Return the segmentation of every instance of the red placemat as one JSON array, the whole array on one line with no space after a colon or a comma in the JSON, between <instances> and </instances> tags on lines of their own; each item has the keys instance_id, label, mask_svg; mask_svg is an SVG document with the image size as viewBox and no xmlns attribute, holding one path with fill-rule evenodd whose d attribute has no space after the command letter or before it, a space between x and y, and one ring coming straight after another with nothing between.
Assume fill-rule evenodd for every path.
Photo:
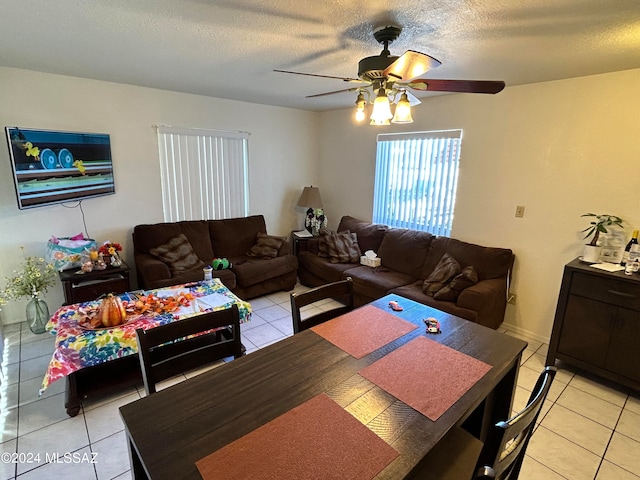
<instances>
[{"instance_id":1,"label":"red placemat","mask_svg":"<svg viewBox=\"0 0 640 480\"><path fill-rule=\"evenodd\" d=\"M451 348L424 337L418 337L360 371L361 375L432 420L436 420L493 367L487 364Z\"/></svg>"},{"instance_id":2,"label":"red placemat","mask_svg":"<svg viewBox=\"0 0 640 480\"><path fill-rule=\"evenodd\" d=\"M414 324L402 319L391 313L371 305L368 305L311 328L315 332L354 357L359 359L385 345L393 341L418 327Z\"/></svg>"},{"instance_id":3,"label":"red placemat","mask_svg":"<svg viewBox=\"0 0 640 480\"><path fill-rule=\"evenodd\" d=\"M204 480L233 480L240 479L263 480L302 479L371 480L400 454L326 395L321 394L200 460L196 464Z\"/></svg>"}]
</instances>

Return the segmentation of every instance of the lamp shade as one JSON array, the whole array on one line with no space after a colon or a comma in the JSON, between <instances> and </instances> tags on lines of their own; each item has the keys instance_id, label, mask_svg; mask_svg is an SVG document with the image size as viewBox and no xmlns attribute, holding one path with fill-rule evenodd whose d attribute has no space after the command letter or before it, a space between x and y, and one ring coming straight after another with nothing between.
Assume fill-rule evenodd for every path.
<instances>
[{"instance_id":1,"label":"lamp shade","mask_svg":"<svg viewBox=\"0 0 640 480\"><path fill-rule=\"evenodd\" d=\"M323 208L323 205L318 187L309 186L304 188L297 205L300 207Z\"/></svg>"},{"instance_id":2,"label":"lamp shade","mask_svg":"<svg viewBox=\"0 0 640 480\"><path fill-rule=\"evenodd\" d=\"M405 123L412 123L413 121L411 113L411 106L407 96L406 92L402 92L400 99L397 103L396 107L395 114L391 122L400 124Z\"/></svg>"},{"instance_id":3,"label":"lamp shade","mask_svg":"<svg viewBox=\"0 0 640 480\"><path fill-rule=\"evenodd\" d=\"M377 96L374 102L372 114L370 118L372 125L387 125L390 123L388 122L393 116L390 107L390 103L384 88L380 88Z\"/></svg>"}]
</instances>

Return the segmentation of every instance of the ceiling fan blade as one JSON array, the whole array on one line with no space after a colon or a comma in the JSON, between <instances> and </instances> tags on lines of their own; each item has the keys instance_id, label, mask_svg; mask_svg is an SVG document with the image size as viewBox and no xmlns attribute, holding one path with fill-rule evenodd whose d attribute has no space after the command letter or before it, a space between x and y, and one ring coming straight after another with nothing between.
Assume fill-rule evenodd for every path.
<instances>
[{"instance_id":1,"label":"ceiling fan blade","mask_svg":"<svg viewBox=\"0 0 640 480\"><path fill-rule=\"evenodd\" d=\"M404 82L422 75L431 69L442 65L437 59L423 53L411 50L409 50L398 58L382 72L384 76L392 76Z\"/></svg>"},{"instance_id":2,"label":"ceiling fan blade","mask_svg":"<svg viewBox=\"0 0 640 480\"><path fill-rule=\"evenodd\" d=\"M452 80L430 79L415 79L408 83L409 87L417 90L426 91L459 92L457 93L477 93L494 94L498 93L504 89L505 85L505 81L490 81L468 80Z\"/></svg>"},{"instance_id":3,"label":"ceiling fan blade","mask_svg":"<svg viewBox=\"0 0 640 480\"><path fill-rule=\"evenodd\" d=\"M291 74L308 76L324 78L336 79L341 80L347 82L352 82L363 83L362 79L358 79L347 77L339 77L326 75L314 74L298 72L282 70L276 70L272 70L275 72Z\"/></svg>"},{"instance_id":4,"label":"ceiling fan blade","mask_svg":"<svg viewBox=\"0 0 640 480\"><path fill-rule=\"evenodd\" d=\"M347 92L351 92L359 90L362 87L351 87L353 88L339 90L335 91L327 92L319 94L309 95L305 97L307 98L311 98L325 96L330 95Z\"/></svg>"}]
</instances>

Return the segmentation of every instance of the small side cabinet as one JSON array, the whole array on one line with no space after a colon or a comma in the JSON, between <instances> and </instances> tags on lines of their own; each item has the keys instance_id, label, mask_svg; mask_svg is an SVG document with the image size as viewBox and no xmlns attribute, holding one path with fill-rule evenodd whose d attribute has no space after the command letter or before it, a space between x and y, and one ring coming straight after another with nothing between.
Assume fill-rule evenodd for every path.
<instances>
[{"instance_id":1,"label":"small side cabinet","mask_svg":"<svg viewBox=\"0 0 640 480\"><path fill-rule=\"evenodd\" d=\"M546 364L553 365L556 359L634 389L640 391L640 274L628 276L621 271L613 273L594 268L576 259L565 266Z\"/></svg>"}]
</instances>

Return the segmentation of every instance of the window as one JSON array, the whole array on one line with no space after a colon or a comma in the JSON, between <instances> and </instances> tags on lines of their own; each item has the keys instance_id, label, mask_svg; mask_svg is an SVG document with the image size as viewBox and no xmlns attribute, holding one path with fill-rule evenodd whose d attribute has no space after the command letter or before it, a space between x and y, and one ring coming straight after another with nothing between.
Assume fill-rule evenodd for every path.
<instances>
[{"instance_id":1,"label":"window","mask_svg":"<svg viewBox=\"0 0 640 480\"><path fill-rule=\"evenodd\" d=\"M157 126L160 158L164 221L169 222L185 220L216 219L248 216L248 134L243 132L234 132Z\"/></svg>"},{"instance_id":2,"label":"window","mask_svg":"<svg viewBox=\"0 0 640 480\"><path fill-rule=\"evenodd\" d=\"M462 134L461 130L441 131L378 135L374 197L373 221L395 227L427 231L435 235L449 236L453 220L456 189L458 176L459 156Z\"/></svg>"}]
</instances>

